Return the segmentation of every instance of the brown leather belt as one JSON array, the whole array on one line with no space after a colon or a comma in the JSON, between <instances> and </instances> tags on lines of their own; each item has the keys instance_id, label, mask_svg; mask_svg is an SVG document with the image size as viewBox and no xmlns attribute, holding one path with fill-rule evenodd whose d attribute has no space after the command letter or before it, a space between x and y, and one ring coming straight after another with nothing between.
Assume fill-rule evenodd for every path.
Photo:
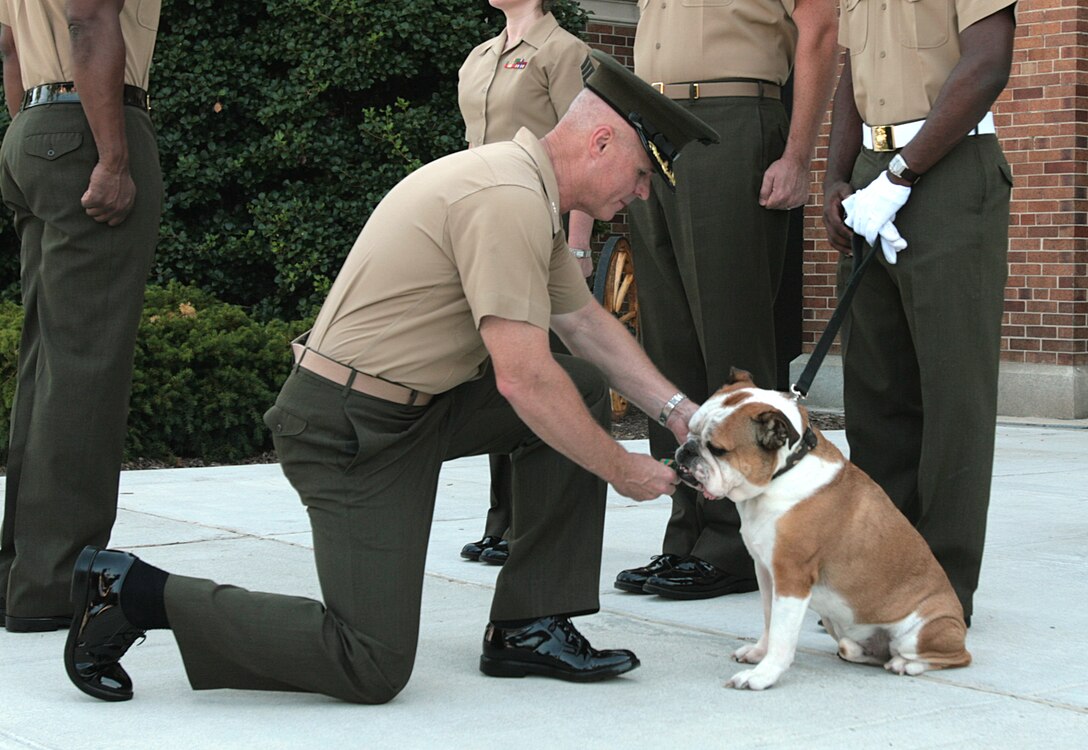
<instances>
[{"instance_id":1,"label":"brown leather belt","mask_svg":"<svg viewBox=\"0 0 1088 750\"><path fill-rule=\"evenodd\" d=\"M703 98L726 97L759 97L777 99L781 99L781 87L775 84L759 81L712 81L710 82L673 83L655 82L651 84L656 90L673 100L697 100Z\"/></svg>"},{"instance_id":2,"label":"brown leather belt","mask_svg":"<svg viewBox=\"0 0 1088 750\"><path fill-rule=\"evenodd\" d=\"M75 83L70 82L63 82L43 84L24 91L21 109L25 110L32 107L46 104L61 103L77 103L81 100L75 89ZM147 92L141 88L126 84L123 88L123 101L125 105L137 107L150 112L150 101Z\"/></svg>"},{"instance_id":3,"label":"brown leather belt","mask_svg":"<svg viewBox=\"0 0 1088 750\"><path fill-rule=\"evenodd\" d=\"M424 406L432 400L433 396L383 379L368 375L329 358L295 341L292 345L296 365L300 368L315 374L342 386L348 386L351 390L398 404Z\"/></svg>"}]
</instances>

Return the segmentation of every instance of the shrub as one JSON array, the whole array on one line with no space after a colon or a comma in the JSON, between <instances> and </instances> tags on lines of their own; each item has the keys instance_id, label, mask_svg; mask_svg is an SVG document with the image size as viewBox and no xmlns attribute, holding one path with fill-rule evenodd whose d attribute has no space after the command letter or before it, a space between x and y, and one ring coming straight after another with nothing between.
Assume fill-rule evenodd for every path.
<instances>
[{"instance_id":1,"label":"shrub","mask_svg":"<svg viewBox=\"0 0 1088 750\"><path fill-rule=\"evenodd\" d=\"M271 448L270 437L261 416L272 404L291 366L290 341L306 329L311 321L288 323L276 320L262 323L253 319L239 306L219 302L210 293L171 282L165 288L149 288L137 340L126 456L159 459L196 456L212 462L233 461L253 456Z\"/></svg>"},{"instance_id":2,"label":"shrub","mask_svg":"<svg viewBox=\"0 0 1088 750\"><path fill-rule=\"evenodd\" d=\"M252 457L271 448L270 434L262 422L263 412L272 405L291 365L290 341L310 326L312 319L288 323L276 320L265 322L255 321L239 306L219 302L209 293L173 282L162 288L149 287L138 332L125 459L143 458L167 462L179 458L200 458L209 462L230 462ZM10 414L15 389L17 356L23 308L9 301L0 302L0 396L3 402L0 424L0 459L6 460Z\"/></svg>"}]
</instances>

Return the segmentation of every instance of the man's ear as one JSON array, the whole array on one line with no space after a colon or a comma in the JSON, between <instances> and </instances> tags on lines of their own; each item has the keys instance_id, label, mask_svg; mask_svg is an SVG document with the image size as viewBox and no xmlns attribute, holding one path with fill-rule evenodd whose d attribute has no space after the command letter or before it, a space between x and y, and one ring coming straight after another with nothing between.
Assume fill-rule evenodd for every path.
<instances>
[{"instance_id":1,"label":"man's ear","mask_svg":"<svg viewBox=\"0 0 1088 750\"><path fill-rule=\"evenodd\" d=\"M596 127L591 133L590 140L591 150L595 158L604 154L608 147L614 143L615 139L615 133L613 128L605 123Z\"/></svg>"}]
</instances>

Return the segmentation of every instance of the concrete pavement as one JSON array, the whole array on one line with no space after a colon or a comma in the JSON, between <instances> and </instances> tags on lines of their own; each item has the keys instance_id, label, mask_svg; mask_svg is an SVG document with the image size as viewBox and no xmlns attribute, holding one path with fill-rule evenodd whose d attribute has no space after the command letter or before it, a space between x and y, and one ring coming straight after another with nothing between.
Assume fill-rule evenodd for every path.
<instances>
[{"instance_id":1,"label":"concrete pavement","mask_svg":"<svg viewBox=\"0 0 1088 750\"><path fill-rule=\"evenodd\" d=\"M987 553L968 646L976 660L970 668L903 677L836 659L834 641L807 615L795 664L774 689L759 694L725 689L721 683L741 667L728 658L733 649L759 636L762 616L757 592L692 603L628 594L611 587L618 570L643 564L658 548L670 507L666 499L639 504L609 494L601 579L601 613L576 621L595 646L633 648L643 667L611 682L579 685L539 678L506 680L484 677L476 667L497 568L459 559L460 546L481 536L488 488L487 457L452 461L443 472L428 558L418 659L412 681L391 704L361 707L307 694L190 690L171 634L156 630L123 660L135 683L135 700L112 705L89 698L68 683L61 660L64 633L0 635L0 748L234 748L354 747L767 748L1073 748L1088 745L1088 424L1082 422L1046 427L1004 423L999 426ZM276 464L256 466L124 472L113 543L164 569L263 590L319 597L306 514ZM646 451L645 441L632 441L628 449ZM842 432L826 434L842 447Z\"/></svg>"}]
</instances>

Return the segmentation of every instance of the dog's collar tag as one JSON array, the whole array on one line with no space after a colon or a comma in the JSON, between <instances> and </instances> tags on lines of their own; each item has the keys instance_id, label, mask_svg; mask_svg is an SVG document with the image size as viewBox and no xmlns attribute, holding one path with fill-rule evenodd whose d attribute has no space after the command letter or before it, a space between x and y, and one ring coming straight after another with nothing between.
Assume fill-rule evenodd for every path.
<instances>
[{"instance_id":1,"label":"dog's collar tag","mask_svg":"<svg viewBox=\"0 0 1088 750\"><path fill-rule=\"evenodd\" d=\"M811 427L807 427L802 437L788 456L783 467L772 476L772 480L777 478L792 468L812 450L817 446L818 440Z\"/></svg>"}]
</instances>

